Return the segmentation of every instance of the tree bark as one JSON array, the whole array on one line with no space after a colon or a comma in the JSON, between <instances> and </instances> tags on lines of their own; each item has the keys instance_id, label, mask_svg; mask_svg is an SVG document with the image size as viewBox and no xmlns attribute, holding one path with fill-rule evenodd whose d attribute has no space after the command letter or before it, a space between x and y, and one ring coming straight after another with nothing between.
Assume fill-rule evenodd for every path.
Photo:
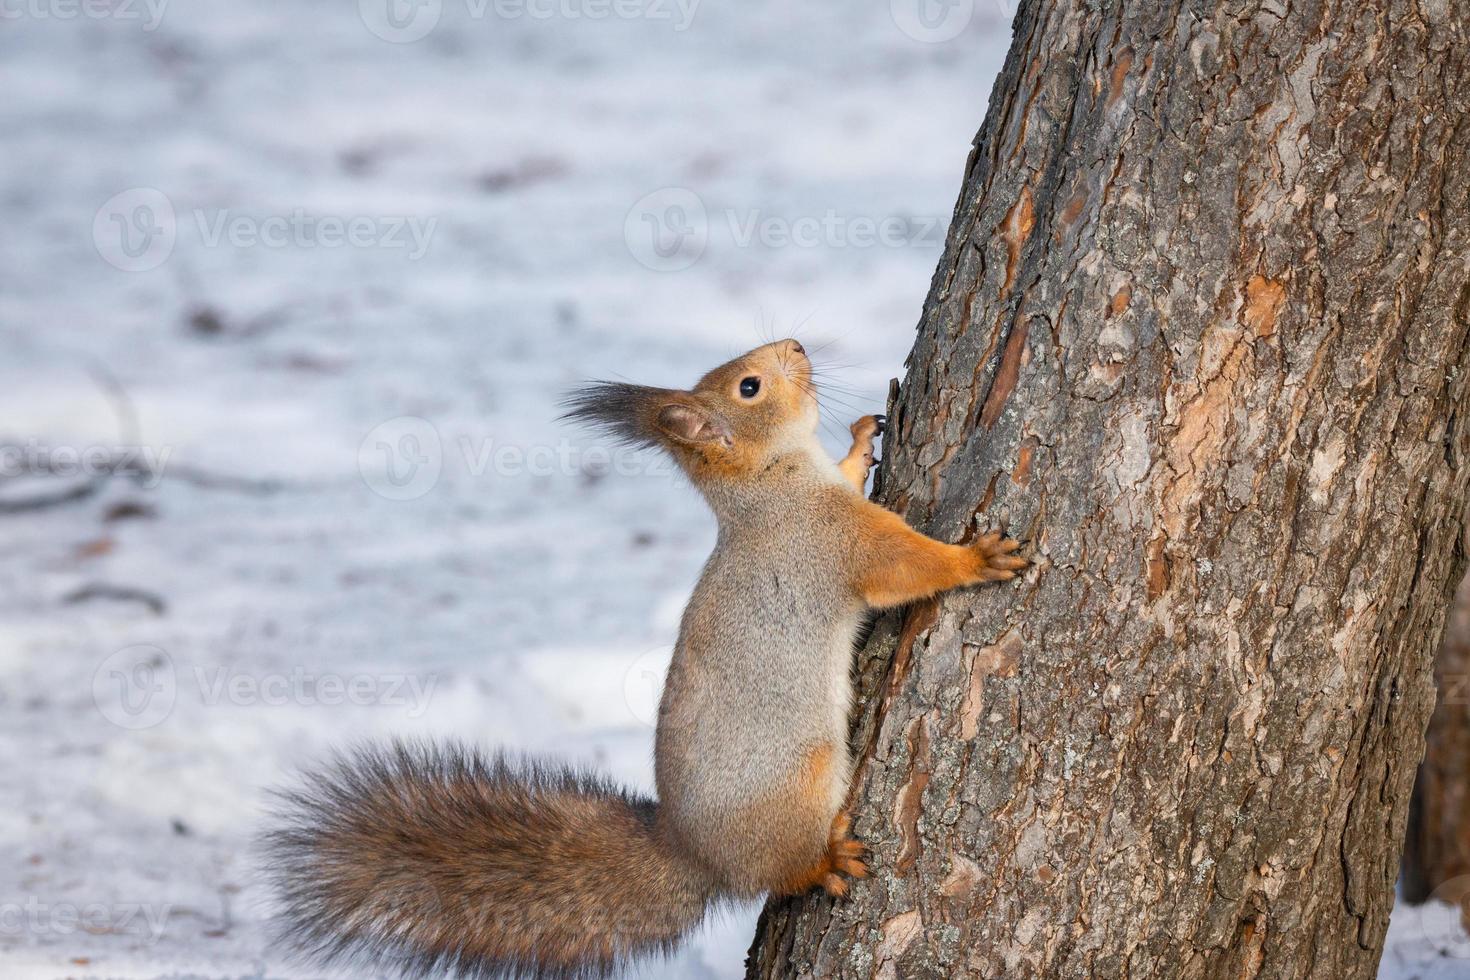
<instances>
[{"instance_id":1,"label":"tree bark","mask_svg":"<svg viewBox=\"0 0 1470 980\"><path fill-rule=\"evenodd\" d=\"M967 591L880 620L861 653L854 827L872 848L874 875L838 904L816 895L768 906L748 964L749 977L1372 978L1387 927L1412 785L1434 696L1431 665L1464 556L1460 534L1466 491L1470 190L1466 6L1458 0L1188 0L1036 0L1021 3L1011 50L972 155L893 418L880 498L927 532L954 541L998 525L1027 540L1036 564L1020 584Z\"/></svg>"},{"instance_id":2,"label":"tree bark","mask_svg":"<svg viewBox=\"0 0 1470 980\"><path fill-rule=\"evenodd\" d=\"M1470 575L1461 581L1435 665L1435 679L1438 696L1426 737L1426 752L1417 777L1405 845L1402 879L1404 899L1417 904L1433 898L1461 905L1467 916L1466 927L1470 932Z\"/></svg>"}]
</instances>

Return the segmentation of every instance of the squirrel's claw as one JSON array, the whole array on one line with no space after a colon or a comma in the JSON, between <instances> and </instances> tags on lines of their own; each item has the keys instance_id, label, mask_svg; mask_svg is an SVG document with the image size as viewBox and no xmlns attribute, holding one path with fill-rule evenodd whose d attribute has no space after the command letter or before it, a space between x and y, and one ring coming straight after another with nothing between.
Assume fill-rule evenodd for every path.
<instances>
[{"instance_id":1,"label":"squirrel's claw","mask_svg":"<svg viewBox=\"0 0 1470 980\"><path fill-rule=\"evenodd\" d=\"M858 419L851 425L849 430L855 441L868 443L877 436L883 433L886 422L885 416L869 415Z\"/></svg>"},{"instance_id":2,"label":"squirrel's claw","mask_svg":"<svg viewBox=\"0 0 1470 980\"><path fill-rule=\"evenodd\" d=\"M1031 563L1029 559L1014 553L1022 547L1022 542L1003 537L1000 531L991 531L977 539L971 546L981 559L980 577L982 581L1008 581L1015 578L1017 572L1028 567Z\"/></svg>"}]
</instances>

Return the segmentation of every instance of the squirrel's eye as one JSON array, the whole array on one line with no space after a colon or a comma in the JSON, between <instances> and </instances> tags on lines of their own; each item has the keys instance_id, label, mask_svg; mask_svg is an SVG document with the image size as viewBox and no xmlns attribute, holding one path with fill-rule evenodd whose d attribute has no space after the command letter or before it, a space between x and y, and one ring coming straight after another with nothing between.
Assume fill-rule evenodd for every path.
<instances>
[{"instance_id":1,"label":"squirrel's eye","mask_svg":"<svg viewBox=\"0 0 1470 980\"><path fill-rule=\"evenodd\" d=\"M752 376L742 380L739 389L741 396L748 399L753 398L758 394L761 388L761 383L760 378Z\"/></svg>"}]
</instances>

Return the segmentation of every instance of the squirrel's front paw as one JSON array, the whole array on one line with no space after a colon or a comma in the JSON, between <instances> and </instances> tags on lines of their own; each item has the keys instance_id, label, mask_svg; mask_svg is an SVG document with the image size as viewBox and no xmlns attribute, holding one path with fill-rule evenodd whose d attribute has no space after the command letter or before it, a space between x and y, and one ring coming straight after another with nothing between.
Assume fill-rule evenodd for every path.
<instances>
[{"instance_id":1,"label":"squirrel's front paw","mask_svg":"<svg viewBox=\"0 0 1470 980\"><path fill-rule=\"evenodd\" d=\"M853 438L853 443L847 457L838 465L843 474L859 492L865 486L868 474L875 461L874 452L874 441L886 428L886 417L879 415L868 415L857 420L850 428Z\"/></svg>"},{"instance_id":2,"label":"squirrel's front paw","mask_svg":"<svg viewBox=\"0 0 1470 980\"><path fill-rule=\"evenodd\" d=\"M886 417L881 415L868 415L860 418L849 427L855 444L866 443L870 446L873 439L882 434L886 427Z\"/></svg>"},{"instance_id":3,"label":"squirrel's front paw","mask_svg":"<svg viewBox=\"0 0 1470 980\"><path fill-rule=\"evenodd\" d=\"M1014 578L1019 570L1026 568L1030 563L1028 559L1014 553L1021 548L1021 543L1012 539L1004 538L1000 532L993 531L976 540L971 547L977 558L976 576L978 581L1007 581Z\"/></svg>"},{"instance_id":4,"label":"squirrel's front paw","mask_svg":"<svg viewBox=\"0 0 1470 980\"><path fill-rule=\"evenodd\" d=\"M857 420L849 427L853 440L851 455L861 457L865 465L871 466L874 460L874 440L884 433L886 426L886 417L881 415L868 415Z\"/></svg>"}]
</instances>

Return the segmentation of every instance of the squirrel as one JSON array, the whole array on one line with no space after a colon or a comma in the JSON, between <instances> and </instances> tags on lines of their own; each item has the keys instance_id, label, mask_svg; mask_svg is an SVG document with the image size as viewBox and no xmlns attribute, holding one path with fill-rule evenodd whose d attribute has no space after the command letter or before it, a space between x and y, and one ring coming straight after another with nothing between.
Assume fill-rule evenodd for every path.
<instances>
[{"instance_id":1,"label":"squirrel","mask_svg":"<svg viewBox=\"0 0 1470 980\"><path fill-rule=\"evenodd\" d=\"M820 890L838 898L867 873L864 847L852 837L844 804L854 766L848 743L854 641L868 611L894 607L959 587L1011 579L1028 564L1017 543L993 531L964 546L928 538L863 494L885 419L870 414L853 423L851 452L835 462L817 440L818 404L812 365L799 341L785 340L760 347L708 373L689 391L596 381L568 396L566 419L595 425L623 442L667 451L707 501L718 520L718 539L685 611L659 709L655 754L657 802L616 788L595 775L545 763L489 757L459 746L393 745L341 754L327 771L284 794L283 823L266 837L286 939L320 961L345 960L420 976L577 978L606 976L634 957L670 952L717 901Z\"/></svg>"}]
</instances>

